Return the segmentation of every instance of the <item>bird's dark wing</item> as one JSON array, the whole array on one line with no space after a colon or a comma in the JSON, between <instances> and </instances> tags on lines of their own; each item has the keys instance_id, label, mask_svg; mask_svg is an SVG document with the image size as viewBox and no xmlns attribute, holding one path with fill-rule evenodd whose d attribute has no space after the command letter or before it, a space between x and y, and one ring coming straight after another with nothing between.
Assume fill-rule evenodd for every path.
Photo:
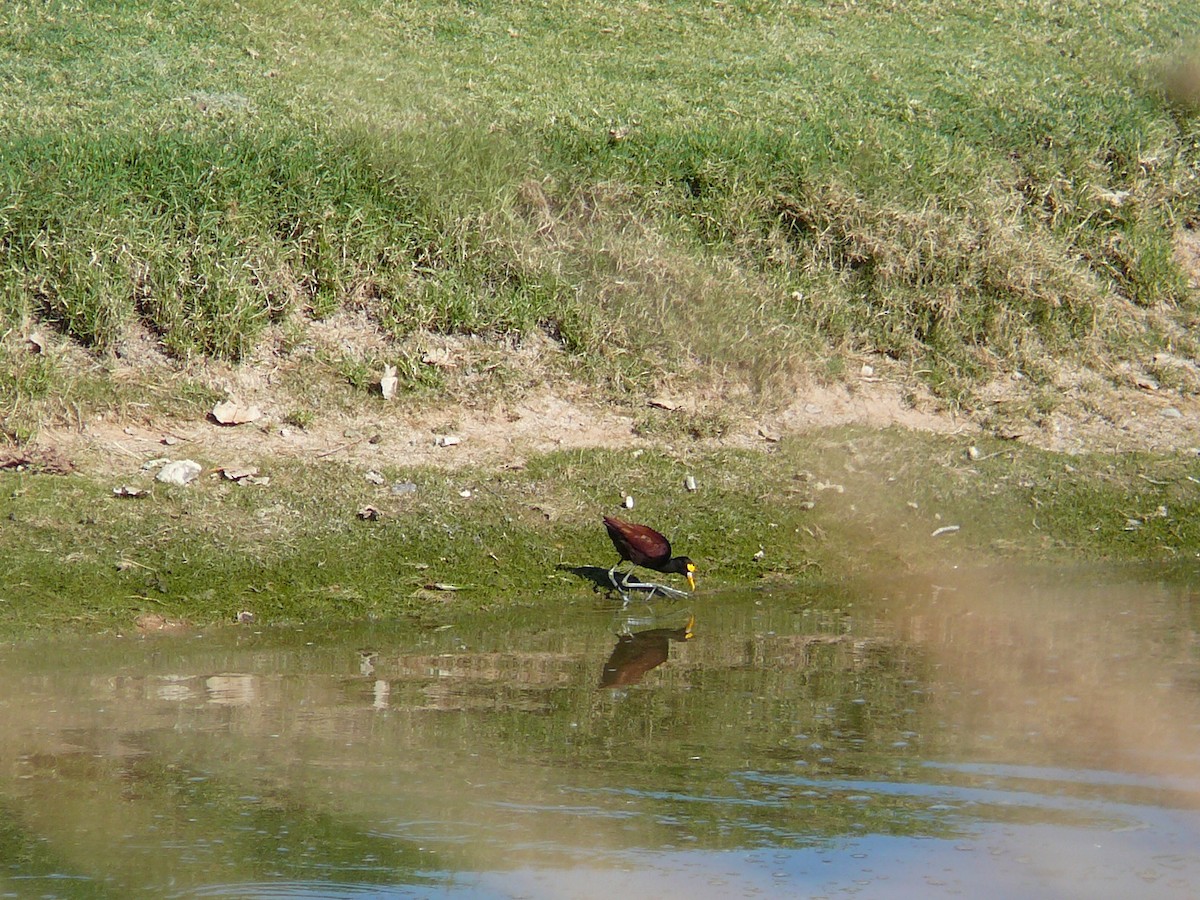
<instances>
[{"instance_id":1,"label":"bird's dark wing","mask_svg":"<svg viewBox=\"0 0 1200 900\"><path fill-rule=\"evenodd\" d=\"M621 523L620 531L631 547L650 560L661 560L671 558L671 545L667 538L655 530L647 526L627 523Z\"/></svg>"}]
</instances>

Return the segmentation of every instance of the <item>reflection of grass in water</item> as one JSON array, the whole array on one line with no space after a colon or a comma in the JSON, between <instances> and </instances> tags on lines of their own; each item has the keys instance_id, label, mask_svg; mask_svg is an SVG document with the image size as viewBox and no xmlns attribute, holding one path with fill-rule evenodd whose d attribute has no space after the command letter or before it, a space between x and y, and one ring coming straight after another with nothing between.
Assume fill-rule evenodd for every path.
<instances>
[{"instance_id":1,"label":"reflection of grass in water","mask_svg":"<svg viewBox=\"0 0 1200 900\"><path fill-rule=\"evenodd\" d=\"M722 594L697 611L696 638L619 701L595 687L600 666L611 649L610 611L589 605L499 608L440 631L386 621L255 634L242 628L195 638L147 640L133 676L128 641L97 641L57 663L44 646L12 652L5 676L37 690L6 689L6 729L0 746L24 754L11 789L17 845L33 832L75 849L68 869L115 875L122 885L304 878L315 872L365 884L419 879L422 873L616 861L633 850L797 848L871 834L957 838L981 822L1071 828L1126 825L1105 811L1105 802L1168 804L1171 799L1135 789L1091 793L1033 779L991 779L923 767L923 759L950 759L968 719L945 697L963 686L963 672L935 667L928 631L956 637L947 627L963 620L951 606L918 606L930 596L843 589ZM1144 641L1174 633L1190 612L1169 606L1135 623ZM237 673L247 686L244 706L211 704L212 673ZM363 651L372 651L370 672L362 670ZM979 650L1000 655L1004 640ZM58 710L48 728L45 709Z\"/></svg>"},{"instance_id":2,"label":"reflection of grass in water","mask_svg":"<svg viewBox=\"0 0 1200 900\"><path fill-rule=\"evenodd\" d=\"M156 736L147 733L148 742L136 759L106 759L102 771L35 778L24 802L38 806L36 820L15 813L0 826L0 841L17 849L0 855L11 863L4 873L12 878L69 875L82 879L81 890L66 896L115 896L124 892L152 892L171 885L176 889L263 880L304 879L333 874L343 883L431 883L427 856L412 843L370 831L356 815L343 815L337 803L316 802L279 778L281 772L255 765L243 770L219 755L201 767L182 763L156 745Z\"/></svg>"},{"instance_id":3,"label":"reflection of grass in water","mask_svg":"<svg viewBox=\"0 0 1200 900\"><path fill-rule=\"evenodd\" d=\"M114 896L107 888L89 878L90 873L81 873L68 852L62 852L54 842L45 840L45 835L38 823L26 814L26 809L20 802L0 799L0 859L5 867L0 877L0 884L9 890L18 878L30 883L54 883L61 896L72 898L101 898Z\"/></svg>"},{"instance_id":4,"label":"reflection of grass in water","mask_svg":"<svg viewBox=\"0 0 1200 900\"><path fill-rule=\"evenodd\" d=\"M686 833L700 850L733 850L766 847L792 848L825 845L832 839L869 834L947 838L962 834L966 823L930 810L928 797L891 795L868 791L846 791L821 787L818 779L811 787L753 781L725 771L712 788L689 786L675 792L616 788L581 789L581 793L588 802L600 797L600 805L620 801L620 808L663 824L662 840L669 845Z\"/></svg>"},{"instance_id":5,"label":"reflection of grass in water","mask_svg":"<svg viewBox=\"0 0 1200 900\"><path fill-rule=\"evenodd\" d=\"M126 815L121 832L165 834L172 844L201 846L190 862L161 854L151 866L118 844L114 852L129 884L152 882L177 866L205 866L205 879L253 879L268 871L301 877L307 867L340 872L369 855L375 861L358 875L368 884L379 866L412 872L411 843L437 848L439 869L604 859L632 848L668 848L689 834L709 849L805 844L812 836L842 834L861 813L853 803L826 803L815 814L800 803L774 805L730 795L730 775L763 747L779 747L802 715L788 700L795 672L773 667L752 690L777 698L776 714L744 725L747 658L742 640L725 645L716 636L757 607L744 598L727 604L733 619L709 614L706 659L669 661L650 686L614 703L594 685L612 641L603 612L545 616L529 610L517 617L504 610L469 626L436 633L361 625L344 634L307 631L259 639L256 654L237 649L245 631L190 644L200 654L194 666L166 640L137 683L126 678L119 696L105 695L105 733L137 754L90 765L80 778L35 783L43 804L71 823L87 803L92 822ZM809 660L815 677L803 704L826 709L840 702L828 692L855 658L847 644L826 644ZM251 701L241 707L205 705L206 677L191 672L247 672ZM91 700L63 707L73 732L88 733L96 714ZM126 664L126 655L118 645L90 657L103 673ZM66 685L101 685L73 653ZM885 758L873 749L892 737L858 731L870 747L857 749L864 760ZM846 673L850 690L870 692L869 675L860 668ZM162 703L152 688L167 678L184 700ZM900 834L901 811L891 810L892 825L871 815L871 826ZM386 712L372 707L379 680L389 683ZM358 674L363 647L376 651L370 676ZM42 654L43 683L53 683L55 666ZM269 867L280 846L289 851L284 862ZM377 846L382 831L401 848ZM207 847L222 859L209 867ZM97 848L98 869L110 864ZM831 755L849 751L830 742ZM781 607L779 627L792 615ZM165 709L175 726L162 727Z\"/></svg>"},{"instance_id":6,"label":"reflection of grass in water","mask_svg":"<svg viewBox=\"0 0 1200 900\"><path fill-rule=\"evenodd\" d=\"M1115 807L1126 803L1159 807L1177 805L1178 798L1152 789L1127 789L1106 784L1071 782L1033 778L975 777L921 764L900 767L885 779L869 777L861 781L837 777L829 778L792 776L788 774L745 773L738 786L768 804L784 802L799 795L815 803L861 808L871 833L925 834L944 837L963 832L980 823L1043 825L1071 828L1114 828L1131 825L1132 813ZM886 820L895 819L899 831L889 830Z\"/></svg>"}]
</instances>

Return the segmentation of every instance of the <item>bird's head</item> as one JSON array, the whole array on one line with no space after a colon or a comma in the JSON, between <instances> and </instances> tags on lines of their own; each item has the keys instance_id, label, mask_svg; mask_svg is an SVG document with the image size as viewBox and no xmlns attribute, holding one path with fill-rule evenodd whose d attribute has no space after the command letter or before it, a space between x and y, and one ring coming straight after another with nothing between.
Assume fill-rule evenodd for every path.
<instances>
[{"instance_id":1,"label":"bird's head","mask_svg":"<svg viewBox=\"0 0 1200 900\"><path fill-rule=\"evenodd\" d=\"M684 575L692 592L696 589L695 575L696 569L696 565L688 557L680 557L676 559L678 573Z\"/></svg>"}]
</instances>

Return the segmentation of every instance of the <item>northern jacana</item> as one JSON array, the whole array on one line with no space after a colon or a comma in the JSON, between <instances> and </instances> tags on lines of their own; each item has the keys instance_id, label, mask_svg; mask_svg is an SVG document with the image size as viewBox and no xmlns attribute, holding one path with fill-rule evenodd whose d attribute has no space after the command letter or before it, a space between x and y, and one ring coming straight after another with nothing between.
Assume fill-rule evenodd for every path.
<instances>
[{"instance_id":1,"label":"northern jacana","mask_svg":"<svg viewBox=\"0 0 1200 900\"><path fill-rule=\"evenodd\" d=\"M670 543L666 537L648 526L630 523L605 515L603 520L612 542L621 559L609 570L609 580L627 602L626 587L650 588L652 594L663 587L652 584L632 583L628 581L632 571L619 583L616 578L616 569L626 560L635 567L639 566L663 573L684 574L691 590L695 590L695 564L686 556L673 557Z\"/></svg>"}]
</instances>

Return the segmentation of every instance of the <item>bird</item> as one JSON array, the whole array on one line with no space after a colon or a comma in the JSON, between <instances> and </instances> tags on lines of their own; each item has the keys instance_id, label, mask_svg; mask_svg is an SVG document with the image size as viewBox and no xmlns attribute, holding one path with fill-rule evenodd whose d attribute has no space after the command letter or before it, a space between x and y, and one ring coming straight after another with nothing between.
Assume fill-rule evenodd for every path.
<instances>
[{"instance_id":1,"label":"bird","mask_svg":"<svg viewBox=\"0 0 1200 900\"><path fill-rule=\"evenodd\" d=\"M628 603L627 587L651 588L651 597L655 591L663 589L661 585L634 583L628 581L632 571L619 583L616 577L616 569L625 561L629 561L634 567L639 566L663 573L684 574L691 590L695 590L695 564L686 556L673 557L670 543L666 537L648 526L630 523L605 515L603 520L612 542L620 557L618 561L609 571L609 580Z\"/></svg>"},{"instance_id":2,"label":"bird","mask_svg":"<svg viewBox=\"0 0 1200 900\"><path fill-rule=\"evenodd\" d=\"M640 683L648 672L667 661L671 641L684 642L692 640L695 620L693 615L684 626L676 628L657 628L619 636L617 643L602 670L600 688L620 688Z\"/></svg>"}]
</instances>

